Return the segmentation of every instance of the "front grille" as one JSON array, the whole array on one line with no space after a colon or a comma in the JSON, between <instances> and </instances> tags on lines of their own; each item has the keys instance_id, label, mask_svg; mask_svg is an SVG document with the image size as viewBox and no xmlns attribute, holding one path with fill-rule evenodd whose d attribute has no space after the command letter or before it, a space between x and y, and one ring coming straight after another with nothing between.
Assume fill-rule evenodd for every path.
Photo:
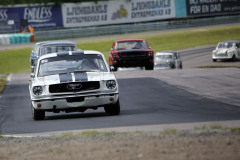
<instances>
[{"instance_id":1,"label":"front grille","mask_svg":"<svg viewBox=\"0 0 240 160\"><path fill-rule=\"evenodd\" d=\"M82 91L95 90L100 88L100 85L98 81L92 81L90 82L80 82L66 83L50 85L49 87L49 91L50 93L54 93L71 92L78 92Z\"/></svg>"},{"instance_id":2,"label":"front grille","mask_svg":"<svg viewBox=\"0 0 240 160\"><path fill-rule=\"evenodd\" d=\"M139 57L146 56L146 52L123 52L119 55L122 57Z\"/></svg>"},{"instance_id":3,"label":"front grille","mask_svg":"<svg viewBox=\"0 0 240 160\"><path fill-rule=\"evenodd\" d=\"M224 53L225 54L216 54L216 57L228 57L228 54Z\"/></svg>"}]
</instances>

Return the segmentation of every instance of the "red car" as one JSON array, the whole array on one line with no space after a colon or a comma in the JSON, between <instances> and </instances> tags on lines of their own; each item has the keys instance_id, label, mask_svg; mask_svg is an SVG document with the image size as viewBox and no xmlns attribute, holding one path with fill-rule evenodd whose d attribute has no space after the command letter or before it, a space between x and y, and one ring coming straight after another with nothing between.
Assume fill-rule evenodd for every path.
<instances>
[{"instance_id":1,"label":"red car","mask_svg":"<svg viewBox=\"0 0 240 160\"><path fill-rule=\"evenodd\" d=\"M114 42L109 55L109 64L112 71L117 71L118 67L145 67L146 70L153 70L154 66L154 54L153 50L149 47L146 41L141 39L131 39L129 40L119 40Z\"/></svg>"}]
</instances>

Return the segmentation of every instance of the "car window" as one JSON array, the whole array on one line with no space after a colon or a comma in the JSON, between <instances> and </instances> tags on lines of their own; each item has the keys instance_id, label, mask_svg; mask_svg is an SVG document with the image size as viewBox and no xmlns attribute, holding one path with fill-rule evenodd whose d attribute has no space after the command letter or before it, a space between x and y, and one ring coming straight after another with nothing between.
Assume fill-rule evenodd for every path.
<instances>
[{"instance_id":1,"label":"car window","mask_svg":"<svg viewBox=\"0 0 240 160\"><path fill-rule=\"evenodd\" d=\"M115 46L115 50L119 50L130 49L148 49L147 43L144 41L124 41L122 42L117 42Z\"/></svg>"},{"instance_id":2,"label":"car window","mask_svg":"<svg viewBox=\"0 0 240 160\"><path fill-rule=\"evenodd\" d=\"M172 59L174 57L172 55L168 55L164 54L165 55L156 55L156 58L165 59Z\"/></svg>"},{"instance_id":3,"label":"car window","mask_svg":"<svg viewBox=\"0 0 240 160\"><path fill-rule=\"evenodd\" d=\"M229 42L221 42L223 43L219 43L217 48L232 48L234 46L233 43Z\"/></svg>"},{"instance_id":4,"label":"car window","mask_svg":"<svg viewBox=\"0 0 240 160\"><path fill-rule=\"evenodd\" d=\"M91 72L96 71L101 71L106 72L108 71L102 56L97 54L82 54L82 55L62 56L47 58L40 61L38 72L38 77L46 76L55 74L66 73L70 73L80 71L87 71Z\"/></svg>"},{"instance_id":5,"label":"car window","mask_svg":"<svg viewBox=\"0 0 240 160\"><path fill-rule=\"evenodd\" d=\"M74 51L76 50L75 46L67 45L62 46L58 45L54 46L55 45L50 45L48 46L44 46L40 48L40 52L39 55L41 56L52 53L57 53L67 51Z\"/></svg>"},{"instance_id":6,"label":"car window","mask_svg":"<svg viewBox=\"0 0 240 160\"><path fill-rule=\"evenodd\" d=\"M237 43L236 42L236 46L238 49L240 45Z\"/></svg>"}]
</instances>

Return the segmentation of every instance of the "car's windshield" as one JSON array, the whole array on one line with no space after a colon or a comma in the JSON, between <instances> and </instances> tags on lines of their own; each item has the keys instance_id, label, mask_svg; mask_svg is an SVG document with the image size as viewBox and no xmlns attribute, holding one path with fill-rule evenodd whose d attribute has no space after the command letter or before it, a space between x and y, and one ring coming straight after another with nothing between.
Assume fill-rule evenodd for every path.
<instances>
[{"instance_id":1,"label":"car's windshield","mask_svg":"<svg viewBox=\"0 0 240 160\"><path fill-rule=\"evenodd\" d=\"M82 54L82 55L62 56L53 57L49 58L43 59L39 62L38 77L46 76L51 75L63 73L70 73L80 71L93 72L98 71L107 72L107 68L103 59L101 55L95 54Z\"/></svg>"},{"instance_id":2,"label":"car's windshield","mask_svg":"<svg viewBox=\"0 0 240 160\"><path fill-rule=\"evenodd\" d=\"M115 45L115 50L131 49L148 49L147 43L144 41L125 41L121 42L117 42Z\"/></svg>"},{"instance_id":3,"label":"car's windshield","mask_svg":"<svg viewBox=\"0 0 240 160\"><path fill-rule=\"evenodd\" d=\"M217 47L218 48L232 48L234 46L233 43L228 42L230 43L226 43L222 42L224 43L219 43Z\"/></svg>"},{"instance_id":4,"label":"car's windshield","mask_svg":"<svg viewBox=\"0 0 240 160\"><path fill-rule=\"evenodd\" d=\"M50 45L48 46L44 46L40 48L40 51L39 56L41 56L51 53L55 53L67 51L75 51L76 49L77 48L73 45Z\"/></svg>"},{"instance_id":5,"label":"car's windshield","mask_svg":"<svg viewBox=\"0 0 240 160\"><path fill-rule=\"evenodd\" d=\"M163 59L172 59L173 57L173 55L169 55L166 54L162 55L156 55L156 58Z\"/></svg>"}]
</instances>

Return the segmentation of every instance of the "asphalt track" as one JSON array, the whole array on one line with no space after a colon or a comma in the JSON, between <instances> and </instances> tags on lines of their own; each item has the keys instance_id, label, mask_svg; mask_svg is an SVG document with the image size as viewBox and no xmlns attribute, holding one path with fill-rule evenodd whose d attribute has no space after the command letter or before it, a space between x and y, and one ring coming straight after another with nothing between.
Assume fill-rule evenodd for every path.
<instances>
[{"instance_id":1,"label":"asphalt track","mask_svg":"<svg viewBox=\"0 0 240 160\"><path fill-rule=\"evenodd\" d=\"M117 116L110 116L104 112L103 108L94 111L90 110L83 113L61 113L57 114L51 113L46 113L46 119L42 121L33 121L31 113L29 92L28 89L28 81L30 77L30 73L22 74L14 74L9 78L11 79L3 92L1 100L0 119L0 134L15 134L34 133L78 130L91 129L91 130L103 128L122 127L138 126L159 125L163 124L165 125L197 122L224 121L240 120L240 116L239 97L239 79L240 77L239 70L234 68L226 69L191 69L192 65L198 65L197 61L205 61L207 57L207 63L213 63L209 58L209 54L214 46L207 46L180 51L182 56L184 68L183 70L156 70L152 71L136 70L131 71L127 70L115 72L119 83L120 93L121 115ZM215 88L211 93L217 96L208 97L209 87ZM217 62L220 64L231 64L231 62ZM225 95L222 99L218 99L218 95ZM231 100L229 102L225 101L224 97ZM230 81L237 84L228 85ZM198 81L198 79L204 79L204 81ZM223 89L227 86L231 86L229 88ZM231 78L226 81L224 78ZM235 103L230 103L235 99ZM240 63L239 61L233 65Z\"/></svg>"}]
</instances>

